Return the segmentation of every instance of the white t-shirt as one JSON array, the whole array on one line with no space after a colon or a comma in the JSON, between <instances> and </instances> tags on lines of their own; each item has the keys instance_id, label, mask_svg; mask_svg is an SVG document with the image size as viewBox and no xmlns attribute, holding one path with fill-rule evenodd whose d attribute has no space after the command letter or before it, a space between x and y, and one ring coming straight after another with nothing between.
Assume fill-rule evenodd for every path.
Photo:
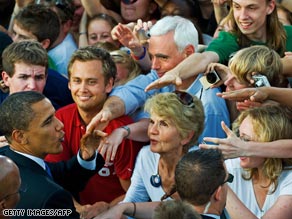
<instances>
[{"instance_id":1,"label":"white t-shirt","mask_svg":"<svg viewBox=\"0 0 292 219\"><path fill-rule=\"evenodd\" d=\"M279 196L284 195L292 195L292 170L284 170L281 174L278 179L278 184L277 188L274 193L267 195L265 202L262 209L260 209L257 203L253 187L251 180L245 180L241 177L244 172L240 165L240 158L235 159L230 159L225 161L226 167L229 173L233 174L234 178L233 182L228 184L238 197L249 210L259 218L263 216L267 210L271 208L278 198ZM271 192L274 189L272 184L269 188Z\"/></svg>"}]
</instances>

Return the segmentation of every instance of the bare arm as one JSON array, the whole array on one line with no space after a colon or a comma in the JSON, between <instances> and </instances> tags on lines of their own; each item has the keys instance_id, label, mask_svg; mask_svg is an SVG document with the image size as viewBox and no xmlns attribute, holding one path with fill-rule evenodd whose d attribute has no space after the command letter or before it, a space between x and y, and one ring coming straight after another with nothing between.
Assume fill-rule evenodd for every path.
<instances>
[{"instance_id":1,"label":"bare arm","mask_svg":"<svg viewBox=\"0 0 292 219\"><path fill-rule=\"evenodd\" d=\"M235 101L243 101L249 99L252 101L257 102L263 102L267 100L272 100L289 107L292 107L292 99L291 101L292 95L292 89L290 88L265 87L262 87L258 88L246 88L235 91L228 92L224 92L217 95L223 98Z\"/></svg>"},{"instance_id":2,"label":"bare arm","mask_svg":"<svg viewBox=\"0 0 292 219\"><path fill-rule=\"evenodd\" d=\"M227 138L218 138L204 137L204 141L208 142L212 142L218 145L199 144L200 148L207 149L217 149L221 150L224 155L225 159L238 157L243 156L251 156L281 158L292 158L292 139L287 139L279 140L271 142L255 142L251 141L247 142L240 139L226 126L224 122L222 122L221 125L227 136Z\"/></svg>"},{"instance_id":3,"label":"bare arm","mask_svg":"<svg viewBox=\"0 0 292 219\"><path fill-rule=\"evenodd\" d=\"M147 86L145 90L148 91L152 89L159 88L166 86L170 84L174 84L178 86L183 82L181 81L190 77L206 71L207 65L213 62L217 62L219 61L219 57L217 53L206 51L208 52L199 53L195 53L189 56L174 68L163 75L163 76Z\"/></svg>"},{"instance_id":4,"label":"bare arm","mask_svg":"<svg viewBox=\"0 0 292 219\"><path fill-rule=\"evenodd\" d=\"M81 0L81 2L87 14L91 17L95 15L96 14L100 13L104 13L109 15L116 19L119 22L123 21L122 20L121 16L113 11L107 9L101 4L100 0Z\"/></svg>"},{"instance_id":5,"label":"bare arm","mask_svg":"<svg viewBox=\"0 0 292 219\"><path fill-rule=\"evenodd\" d=\"M286 77L292 77L292 55L287 55L281 59L283 66L283 70L282 74Z\"/></svg>"},{"instance_id":6,"label":"bare arm","mask_svg":"<svg viewBox=\"0 0 292 219\"><path fill-rule=\"evenodd\" d=\"M228 1L226 0L212 0L213 4L215 16L217 23L218 25L224 17L226 17L229 12L228 7L227 9Z\"/></svg>"},{"instance_id":7,"label":"bare arm","mask_svg":"<svg viewBox=\"0 0 292 219\"><path fill-rule=\"evenodd\" d=\"M112 96L108 98L104 104L103 108L91 121L88 125L87 128L87 132L89 132L89 133L96 129L99 130L103 130L107 125L110 120L117 118L125 114L125 107L124 103L120 98L115 96Z\"/></svg>"},{"instance_id":8,"label":"bare arm","mask_svg":"<svg viewBox=\"0 0 292 219\"><path fill-rule=\"evenodd\" d=\"M105 158L106 162L106 163L111 161L114 160L117 150L119 146L125 137L127 136L128 139L136 141L145 142L149 141L149 138L147 134L147 131L149 123L149 119L142 119L137 122L127 125L130 130L130 133L128 137L128 132L126 129L122 128L118 128L116 129L110 134L105 142L101 142L98 148L99 153Z\"/></svg>"},{"instance_id":9,"label":"bare arm","mask_svg":"<svg viewBox=\"0 0 292 219\"><path fill-rule=\"evenodd\" d=\"M114 206L107 211L95 217L95 219L119 219L122 217L123 213L124 215L133 216L134 210L134 204L132 203L121 203L119 204ZM138 202L140 203L135 203L136 207L135 216L135 218L146 219L152 218L153 212L154 214L154 209L158 206L160 202Z\"/></svg>"}]
</instances>

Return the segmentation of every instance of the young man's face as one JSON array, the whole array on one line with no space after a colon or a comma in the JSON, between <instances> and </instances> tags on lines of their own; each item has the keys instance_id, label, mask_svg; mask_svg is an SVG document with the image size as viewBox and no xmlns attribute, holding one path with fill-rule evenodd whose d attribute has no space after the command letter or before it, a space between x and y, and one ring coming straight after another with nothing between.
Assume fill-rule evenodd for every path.
<instances>
[{"instance_id":1,"label":"young man's face","mask_svg":"<svg viewBox=\"0 0 292 219\"><path fill-rule=\"evenodd\" d=\"M266 31L267 16L272 13L275 7L275 2L272 0L267 3L267 0L233 0L232 7L234 11L234 17L238 27L239 27L240 31L244 34L251 40L257 41L261 41L266 42Z\"/></svg>"},{"instance_id":2,"label":"young man's face","mask_svg":"<svg viewBox=\"0 0 292 219\"><path fill-rule=\"evenodd\" d=\"M87 112L91 113L95 113L99 112L102 108L105 101L107 97L107 94L111 92L113 83L112 79L109 83L105 84L105 79L103 74L102 63L98 60L94 60L82 62L77 60L73 63L69 80L69 88L71 92L74 102L77 104L79 111Z\"/></svg>"},{"instance_id":3,"label":"young man's face","mask_svg":"<svg viewBox=\"0 0 292 219\"><path fill-rule=\"evenodd\" d=\"M2 77L5 84L5 85L9 87L9 90L10 94L17 92L24 91L36 91L42 93L44 89L46 82L46 67L37 65L28 64L21 62L17 62L19 63L15 63L15 67L13 76L11 78L7 72L2 72Z\"/></svg>"}]
</instances>

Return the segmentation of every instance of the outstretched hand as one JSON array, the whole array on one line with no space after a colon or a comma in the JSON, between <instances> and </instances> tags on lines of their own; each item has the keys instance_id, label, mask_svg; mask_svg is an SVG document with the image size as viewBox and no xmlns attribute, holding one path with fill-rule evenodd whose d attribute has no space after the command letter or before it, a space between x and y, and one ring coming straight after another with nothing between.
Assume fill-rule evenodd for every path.
<instances>
[{"instance_id":1,"label":"outstretched hand","mask_svg":"<svg viewBox=\"0 0 292 219\"><path fill-rule=\"evenodd\" d=\"M107 133L105 133L99 130L94 130L93 132L84 134L81 139L80 142L80 146L81 156L83 160L86 160L90 158L94 155L96 150L98 147L99 143L101 140L103 138L107 136Z\"/></svg>"},{"instance_id":2,"label":"outstretched hand","mask_svg":"<svg viewBox=\"0 0 292 219\"><path fill-rule=\"evenodd\" d=\"M104 130L107 125L108 125L110 120L111 120L111 115L110 111L105 110L101 110L97 115L93 117L93 118L87 126L86 131L86 133L91 133L95 130Z\"/></svg>"},{"instance_id":3,"label":"outstretched hand","mask_svg":"<svg viewBox=\"0 0 292 219\"><path fill-rule=\"evenodd\" d=\"M242 101L250 99L251 101L256 102L261 102L265 101L268 97L268 95L260 88L245 88L239 90L226 92L218 93L217 92L217 96L234 101Z\"/></svg>"},{"instance_id":4,"label":"outstretched hand","mask_svg":"<svg viewBox=\"0 0 292 219\"><path fill-rule=\"evenodd\" d=\"M145 88L145 92L146 92L153 89L158 89L167 86L171 84L173 84L177 86L180 86L182 83L182 79L177 75L179 74L174 74L171 70L163 75L162 77L151 83Z\"/></svg>"},{"instance_id":5,"label":"outstretched hand","mask_svg":"<svg viewBox=\"0 0 292 219\"><path fill-rule=\"evenodd\" d=\"M243 150L246 148L245 146L247 143L236 136L226 125L222 120L221 124L222 128L226 134L228 138L219 138L205 137L203 140L206 142L212 142L216 144L216 145L207 144L205 143L199 144L199 147L203 149L217 149L221 150L224 157L226 159L234 158L242 156L247 156L246 151Z\"/></svg>"}]
</instances>

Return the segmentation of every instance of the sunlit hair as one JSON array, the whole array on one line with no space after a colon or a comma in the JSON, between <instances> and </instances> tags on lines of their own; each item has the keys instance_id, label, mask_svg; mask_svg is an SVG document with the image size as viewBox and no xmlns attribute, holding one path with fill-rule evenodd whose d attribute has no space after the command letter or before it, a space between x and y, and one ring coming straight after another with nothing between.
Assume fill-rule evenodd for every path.
<instances>
[{"instance_id":1,"label":"sunlit hair","mask_svg":"<svg viewBox=\"0 0 292 219\"><path fill-rule=\"evenodd\" d=\"M71 80L71 75L72 67L75 61L86 62L96 60L98 60L102 62L102 73L104 76L105 81L105 85L108 83L111 78L115 79L116 75L116 66L109 53L105 50L92 45L80 48L73 53L69 62L68 67L68 72L69 80Z\"/></svg>"},{"instance_id":2,"label":"sunlit hair","mask_svg":"<svg viewBox=\"0 0 292 219\"><path fill-rule=\"evenodd\" d=\"M253 108L243 111L239 116L233 125L233 130L239 130L239 127L245 118L250 118L253 127L254 137L253 141L260 142L269 142L281 139L292 139L292 125L291 120L289 120L286 113L284 109L278 106L264 106L266 107ZM290 166L290 171L292 164L292 158L287 159L277 158L266 158L262 170L262 174L270 180L270 184L266 186L269 187L272 183L274 186L272 193L277 189L278 183L278 178L282 172ZM247 174L242 176L244 179L249 180L258 175L258 168L247 168Z\"/></svg>"},{"instance_id":3,"label":"sunlit hair","mask_svg":"<svg viewBox=\"0 0 292 219\"><path fill-rule=\"evenodd\" d=\"M186 202L184 202L180 200L169 200L161 202L157 207L156 207L154 212L153 219L201 219L200 213L196 212L196 211L192 205Z\"/></svg>"},{"instance_id":4,"label":"sunlit hair","mask_svg":"<svg viewBox=\"0 0 292 219\"><path fill-rule=\"evenodd\" d=\"M48 57L47 52L42 46L39 42L31 40L23 40L25 41L15 42L6 47L2 55L3 70L11 77L14 75L15 71L15 64L18 63L23 63L27 64L43 66L47 69L48 65ZM47 70L46 73L47 75Z\"/></svg>"},{"instance_id":5,"label":"sunlit hair","mask_svg":"<svg viewBox=\"0 0 292 219\"><path fill-rule=\"evenodd\" d=\"M252 75L253 72L266 76L272 87L273 86L280 87L284 87L284 81L286 81L282 75L283 66L280 57L277 52L263 45L257 45L242 49L235 53L235 55L230 59L229 63L229 67L232 73L235 76L239 83L245 84L249 85L250 83L248 79L247 80L247 75Z\"/></svg>"},{"instance_id":6,"label":"sunlit hair","mask_svg":"<svg viewBox=\"0 0 292 219\"><path fill-rule=\"evenodd\" d=\"M285 13L285 14L287 18L287 21L291 24L285 24L288 25L292 25L292 12L291 12L286 8L282 5L281 6L278 2L277 4L277 12L278 14L279 10Z\"/></svg>"},{"instance_id":7,"label":"sunlit hair","mask_svg":"<svg viewBox=\"0 0 292 219\"><path fill-rule=\"evenodd\" d=\"M128 75L127 78L119 80L120 81L115 81L115 86L122 85L131 80L140 74L142 71L140 67L126 51L120 50L116 50L111 52L110 53L113 60L116 64L120 64L124 66L128 71Z\"/></svg>"},{"instance_id":8,"label":"sunlit hair","mask_svg":"<svg viewBox=\"0 0 292 219\"><path fill-rule=\"evenodd\" d=\"M279 56L283 56L285 51L286 51L286 42L287 36L282 24L279 20L277 14L276 5L275 8L271 14L267 15L266 20L267 18L266 25L266 32L267 40L266 45L270 48L274 49L276 51L281 55ZM242 33L237 25L233 14L234 12L233 5L233 1L231 0L231 5L229 13L227 16L227 21L231 28L230 32L236 35L238 39L238 41L240 48L244 48L250 46L252 41L248 39L247 36ZM266 0L266 5L270 4L273 0Z\"/></svg>"},{"instance_id":9,"label":"sunlit hair","mask_svg":"<svg viewBox=\"0 0 292 219\"><path fill-rule=\"evenodd\" d=\"M178 49L178 51L182 52L188 45L192 45L195 49L195 51L198 51L198 32L195 27L193 23L189 20L185 18L178 16L166 16L156 22L154 26L150 29L150 35L153 36L158 36L163 35L169 32L174 31L174 40L176 45Z\"/></svg>"},{"instance_id":10,"label":"sunlit hair","mask_svg":"<svg viewBox=\"0 0 292 219\"><path fill-rule=\"evenodd\" d=\"M204 112L203 107L201 101L197 97L193 96L193 107L182 104L175 93L161 93L152 97L146 101L145 106L145 111L149 113L150 115L154 114L167 120L171 120L175 125L182 139L189 137L190 132L194 131L194 134L191 139L187 144L183 146L183 152L186 153L189 149L189 148L197 143L198 138L202 132L204 128Z\"/></svg>"}]
</instances>

